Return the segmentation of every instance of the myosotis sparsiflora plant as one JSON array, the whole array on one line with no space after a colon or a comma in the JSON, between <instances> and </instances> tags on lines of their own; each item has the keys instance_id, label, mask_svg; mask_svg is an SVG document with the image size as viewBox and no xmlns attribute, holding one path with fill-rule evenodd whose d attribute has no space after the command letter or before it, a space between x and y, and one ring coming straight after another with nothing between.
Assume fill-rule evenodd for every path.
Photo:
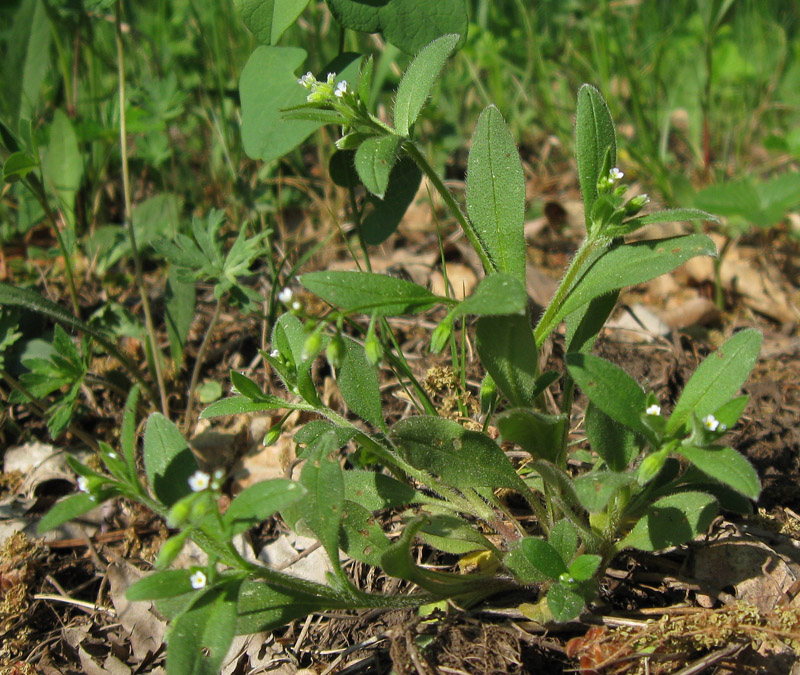
<instances>
[{"instance_id":1,"label":"myosotis sparsiflora plant","mask_svg":"<svg viewBox=\"0 0 800 675\"><path fill-rule=\"evenodd\" d=\"M152 574L128 589L129 599L154 600L170 621L167 664L169 673L216 672L235 634L267 630L317 611L339 608L410 607L450 598L467 606L502 590L539 588L538 618L544 621L570 621L592 602L608 561L622 549L656 550L683 543L706 530L719 507L745 512L761 488L750 462L722 441L744 410L748 397L736 396L757 358L761 337L755 330L739 331L701 364L674 405L657 399L619 367L591 354L592 345L614 306L619 290L668 272L695 256L716 254L711 240L700 234L625 242L625 236L652 222L714 219L703 211L683 209L640 214L648 201L643 194L626 199L622 172L617 168L615 130L606 104L597 89L585 84L578 93L576 125L577 167L586 216L586 235L543 316L530 316L525 288L524 177L517 149L497 108L488 107L479 118L469 154L465 210L448 190L415 140L414 127L437 77L460 40L458 35L443 35L426 46L411 63L397 88L391 125L368 110L374 62L366 58L347 80L332 73L320 79L309 73L299 79L307 100L284 112L286 118L335 125L343 130L331 165L335 181L352 189L362 184L375 211L415 189L424 173L478 254L486 275L473 294L460 302L404 280L363 271L321 271L300 275L298 282L330 307L312 318L288 289L277 295L288 310L277 319L264 357L287 389L284 399L265 392L254 380L232 371L233 395L204 409L202 417L294 409L317 416L294 435L303 464L296 477L256 483L233 498L224 514L217 505L224 476L217 468L201 469L179 429L160 412L148 417L143 441L144 482L136 468L136 388L127 402L119 451L101 443L104 473L73 462L82 491L54 506L39 527L49 529L109 498L122 496L140 501L165 518L175 534L164 543ZM434 353L455 345L458 326L473 316L476 350L486 374L480 393L481 415L463 424L437 415L394 342L388 317L416 314L441 306L447 313L430 340ZM233 538L276 513L291 528L316 538L330 557L328 583L310 582L241 557ZM387 425L382 405L377 366L385 360L416 395L420 414ZM418 586L411 595L388 596L359 590L342 565L341 553ZM568 470L568 434L576 386L589 400L583 427L594 458L581 473ZM470 575L438 571L417 565L411 550L420 542L452 555L477 554L478 570ZM348 416L323 405L310 369L323 352L334 371ZM565 325L566 369L553 371L540 362L539 349L563 321ZM202 568L169 569L190 537L209 555ZM363 250L383 237L367 213L354 213ZM388 538L375 514L385 509L400 509L404 525L398 537ZM523 469L512 464L503 450L512 445L530 454ZM526 518L518 518L500 494L518 493ZM345 470L340 459L343 448L357 449L360 462ZM560 379L560 407L549 408L546 392ZM356 319L366 315L370 321L360 341ZM176 259L188 252L166 247L164 253ZM484 431L496 427L499 439Z\"/></svg>"}]
</instances>

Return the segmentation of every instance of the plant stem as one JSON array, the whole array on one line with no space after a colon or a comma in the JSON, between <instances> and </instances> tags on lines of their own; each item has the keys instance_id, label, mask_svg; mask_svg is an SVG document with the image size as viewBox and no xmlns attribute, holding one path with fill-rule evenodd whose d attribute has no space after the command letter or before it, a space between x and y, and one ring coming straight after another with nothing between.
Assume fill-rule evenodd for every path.
<instances>
[{"instance_id":1,"label":"plant stem","mask_svg":"<svg viewBox=\"0 0 800 675\"><path fill-rule=\"evenodd\" d=\"M124 203L124 219L130 242L136 280L141 297L147 331L159 393L162 413L168 417L167 397L162 368L162 356L157 340L147 290L144 283L141 260L137 246L132 217L131 193L128 158L125 101L124 43L122 38L121 1L116 3L115 24L115 33L118 62L118 90L120 110L120 145Z\"/></svg>"},{"instance_id":2,"label":"plant stem","mask_svg":"<svg viewBox=\"0 0 800 675\"><path fill-rule=\"evenodd\" d=\"M213 331L217 324L221 314L222 308L222 303L221 298L217 298L216 304L214 312L207 328L196 357L187 394L187 400L185 413L183 423L183 429L184 433L188 433L194 406L194 393L196 388L200 373Z\"/></svg>"},{"instance_id":3,"label":"plant stem","mask_svg":"<svg viewBox=\"0 0 800 675\"><path fill-rule=\"evenodd\" d=\"M466 237L478 255L488 275L498 271L478 233L468 219L450 191L419 149L416 144L407 139L402 145L403 150L411 157L428 178L460 225Z\"/></svg>"}]
</instances>

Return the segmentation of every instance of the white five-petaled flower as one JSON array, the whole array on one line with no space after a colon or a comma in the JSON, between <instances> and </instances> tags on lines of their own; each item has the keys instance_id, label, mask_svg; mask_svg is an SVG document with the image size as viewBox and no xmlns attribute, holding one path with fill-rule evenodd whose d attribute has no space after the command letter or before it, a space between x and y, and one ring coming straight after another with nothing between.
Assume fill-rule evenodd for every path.
<instances>
[{"instance_id":1,"label":"white five-petaled flower","mask_svg":"<svg viewBox=\"0 0 800 675\"><path fill-rule=\"evenodd\" d=\"M295 300L291 305L291 309L295 311L299 311L302 309L302 305L299 301Z\"/></svg>"},{"instance_id":2,"label":"white five-petaled flower","mask_svg":"<svg viewBox=\"0 0 800 675\"><path fill-rule=\"evenodd\" d=\"M77 479L77 485L79 490L86 493L90 492L89 487L88 479L84 476L79 476Z\"/></svg>"},{"instance_id":3,"label":"white five-petaled flower","mask_svg":"<svg viewBox=\"0 0 800 675\"><path fill-rule=\"evenodd\" d=\"M719 422L713 415L709 414L703 418L702 423L706 429L713 432L717 431L720 426Z\"/></svg>"},{"instance_id":4,"label":"white five-petaled flower","mask_svg":"<svg viewBox=\"0 0 800 675\"><path fill-rule=\"evenodd\" d=\"M661 412L660 406L656 404L651 404L653 405L648 406L646 410L646 414L650 416L660 416Z\"/></svg>"},{"instance_id":5,"label":"white five-petaled flower","mask_svg":"<svg viewBox=\"0 0 800 675\"><path fill-rule=\"evenodd\" d=\"M270 357L273 358L279 358L280 356L280 351L277 349L273 349L270 353Z\"/></svg>"},{"instance_id":6,"label":"white five-petaled flower","mask_svg":"<svg viewBox=\"0 0 800 675\"><path fill-rule=\"evenodd\" d=\"M279 301L285 304L289 304L293 297L293 293L290 288L286 287L279 292L278 297Z\"/></svg>"},{"instance_id":7,"label":"white five-petaled flower","mask_svg":"<svg viewBox=\"0 0 800 675\"><path fill-rule=\"evenodd\" d=\"M619 168L615 167L609 171L609 178L612 183L621 180L624 176L624 174Z\"/></svg>"},{"instance_id":8,"label":"white five-petaled flower","mask_svg":"<svg viewBox=\"0 0 800 675\"><path fill-rule=\"evenodd\" d=\"M334 93L335 97L342 98L347 92L347 83L344 79L337 84Z\"/></svg>"},{"instance_id":9,"label":"white five-petaled flower","mask_svg":"<svg viewBox=\"0 0 800 675\"><path fill-rule=\"evenodd\" d=\"M188 479L189 487L195 492L199 492L208 488L210 483L210 476L208 473L198 470Z\"/></svg>"},{"instance_id":10,"label":"white five-petaled flower","mask_svg":"<svg viewBox=\"0 0 800 675\"><path fill-rule=\"evenodd\" d=\"M207 577L205 573L197 569L190 577L190 582L193 589L197 590L201 589L205 587L207 583Z\"/></svg>"},{"instance_id":11,"label":"white five-petaled flower","mask_svg":"<svg viewBox=\"0 0 800 675\"><path fill-rule=\"evenodd\" d=\"M308 89L310 89L316 82L316 80L312 73L309 71L298 80L298 84Z\"/></svg>"}]
</instances>

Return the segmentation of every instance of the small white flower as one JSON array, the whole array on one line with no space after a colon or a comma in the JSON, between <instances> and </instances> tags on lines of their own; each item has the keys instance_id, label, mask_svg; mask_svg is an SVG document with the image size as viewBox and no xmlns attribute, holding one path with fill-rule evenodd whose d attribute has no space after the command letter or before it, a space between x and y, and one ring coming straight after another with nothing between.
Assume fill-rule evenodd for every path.
<instances>
[{"instance_id":1,"label":"small white flower","mask_svg":"<svg viewBox=\"0 0 800 675\"><path fill-rule=\"evenodd\" d=\"M334 94L336 97L341 98L347 93L347 83L344 79L337 84Z\"/></svg>"},{"instance_id":2,"label":"small white flower","mask_svg":"<svg viewBox=\"0 0 800 675\"><path fill-rule=\"evenodd\" d=\"M77 486L80 491L87 493L90 491L89 488L88 479L84 476L79 476L77 479Z\"/></svg>"},{"instance_id":3,"label":"small white flower","mask_svg":"<svg viewBox=\"0 0 800 675\"><path fill-rule=\"evenodd\" d=\"M277 349L273 349L270 353L270 357L276 359L280 357L280 351Z\"/></svg>"},{"instance_id":4,"label":"small white flower","mask_svg":"<svg viewBox=\"0 0 800 675\"><path fill-rule=\"evenodd\" d=\"M302 309L302 305L299 301L295 300L291 305L291 309L295 311L299 311Z\"/></svg>"},{"instance_id":5,"label":"small white flower","mask_svg":"<svg viewBox=\"0 0 800 675\"><path fill-rule=\"evenodd\" d=\"M205 587L207 583L207 578L205 573L199 570L197 570L191 575L190 580L191 585L194 590L199 590Z\"/></svg>"},{"instance_id":6,"label":"small white flower","mask_svg":"<svg viewBox=\"0 0 800 675\"><path fill-rule=\"evenodd\" d=\"M199 492L208 488L210 483L210 476L208 473L198 470L188 479L189 487L195 492Z\"/></svg>"},{"instance_id":7,"label":"small white flower","mask_svg":"<svg viewBox=\"0 0 800 675\"><path fill-rule=\"evenodd\" d=\"M316 80L312 73L309 71L298 80L298 84L308 89L310 89L315 82L316 84Z\"/></svg>"},{"instance_id":8,"label":"small white flower","mask_svg":"<svg viewBox=\"0 0 800 675\"><path fill-rule=\"evenodd\" d=\"M107 458L113 459L111 460L117 459L118 455L114 452L109 452L107 456L109 457Z\"/></svg>"},{"instance_id":9,"label":"small white flower","mask_svg":"<svg viewBox=\"0 0 800 675\"><path fill-rule=\"evenodd\" d=\"M329 72L327 75L327 84L332 86L335 82L336 78L336 73Z\"/></svg>"},{"instance_id":10,"label":"small white flower","mask_svg":"<svg viewBox=\"0 0 800 675\"><path fill-rule=\"evenodd\" d=\"M660 406L656 404L651 404L653 405L648 406L646 410L646 414L650 416L660 416L661 412Z\"/></svg>"},{"instance_id":11,"label":"small white flower","mask_svg":"<svg viewBox=\"0 0 800 675\"><path fill-rule=\"evenodd\" d=\"M703 418L702 422L705 428L710 431L715 432L719 428L720 424L719 422L713 415L709 414Z\"/></svg>"},{"instance_id":12,"label":"small white flower","mask_svg":"<svg viewBox=\"0 0 800 675\"><path fill-rule=\"evenodd\" d=\"M220 480L224 477L225 473L223 469L219 468L213 472L213 478L216 480Z\"/></svg>"},{"instance_id":13,"label":"small white flower","mask_svg":"<svg viewBox=\"0 0 800 675\"><path fill-rule=\"evenodd\" d=\"M286 287L279 292L278 297L279 301L285 304L289 304L293 297L293 293L290 288Z\"/></svg>"},{"instance_id":14,"label":"small white flower","mask_svg":"<svg viewBox=\"0 0 800 675\"><path fill-rule=\"evenodd\" d=\"M609 178L612 183L616 182L620 180L624 177L624 174L619 168L615 167L609 171Z\"/></svg>"}]
</instances>

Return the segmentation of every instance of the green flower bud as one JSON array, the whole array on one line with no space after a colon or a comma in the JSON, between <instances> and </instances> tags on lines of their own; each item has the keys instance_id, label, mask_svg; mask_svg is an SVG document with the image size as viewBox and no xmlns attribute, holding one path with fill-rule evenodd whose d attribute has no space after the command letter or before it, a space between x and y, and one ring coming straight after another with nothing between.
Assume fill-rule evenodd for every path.
<instances>
[{"instance_id":1,"label":"green flower bud","mask_svg":"<svg viewBox=\"0 0 800 675\"><path fill-rule=\"evenodd\" d=\"M366 338L364 346L367 360L374 366L379 366L383 358L383 347L380 341L377 337L372 329L370 329Z\"/></svg>"},{"instance_id":2,"label":"green flower bud","mask_svg":"<svg viewBox=\"0 0 800 675\"><path fill-rule=\"evenodd\" d=\"M172 537L166 540L162 546L154 565L157 570L162 570L167 568L181 552L190 531L187 529Z\"/></svg>"},{"instance_id":3,"label":"green flower bud","mask_svg":"<svg viewBox=\"0 0 800 675\"><path fill-rule=\"evenodd\" d=\"M624 211L626 216L631 216L635 215L646 205L651 201L647 194L642 194L634 197L627 202L624 206Z\"/></svg>"},{"instance_id":4,"label":"green flower bud","mask_svg":"<svg viewBox=\"0 0 800 675\"><path fill-rule=\"evenodd\" d=\"M168 514L167 521L167 525L171 528L177 528L186 524L190 517L192 509L192 505L196 498L195 494L191 494L176 502L171 508Z\"/></svg>"},{"instance_id":5,"label":"green flower bud","mask_svg":"<svg viewBox=\"0 0 800 675\"><path fill-rule=\"evenodd\" d=\"M654 479L661 470L668 456L668 450L664 449L645 457L639 467L637 480L640 485L645 485Z\"/></svg>"},{"instance_id":6,"label":"green flower bud","mask_svg":"<svg viewBox=\"0 0 800 675\"><path fill-rule=\"evenodd\" d=\"M306 338L301 355L301 360L306 361L314 357L320 351L322 344L322 337L319 331L315 330Z\"/></svg>"},{"instance_id":7,"label":"green flower bud","mask_svg":"<svg viewBox=\"0 0 800 675\"><path fill-rule=\"evenodd\" d=\"M277 442L282 432L282 423L277 423L279 424L272 425L266 434L263 440L263 446L270 446Z\"/></svg>"},{"instance_id":8,"label":"green flower bud","mask_svg":"<svg viewBox=\"0 0 800 675\"><path fill-rule=\"evenodd\" d=\"M337 334L329 343L326 349L326 357L331 367L338 370L341 366L344 360L346 352L346 346L342 337L341 334Z\"/></svg>"},{"instance_id":9,"label":"green flower bud","mask_svg":"<svg viewBox=\"0 0 800 675\"><path fill-rule=\"evenodd\" d=\"M211 504L207 496L210 493L205 493L202 497L197 499L192 505L190 515L190 521L194 522L198 522L204 519L211 509Z\"/></svg>"}]
</instances>

